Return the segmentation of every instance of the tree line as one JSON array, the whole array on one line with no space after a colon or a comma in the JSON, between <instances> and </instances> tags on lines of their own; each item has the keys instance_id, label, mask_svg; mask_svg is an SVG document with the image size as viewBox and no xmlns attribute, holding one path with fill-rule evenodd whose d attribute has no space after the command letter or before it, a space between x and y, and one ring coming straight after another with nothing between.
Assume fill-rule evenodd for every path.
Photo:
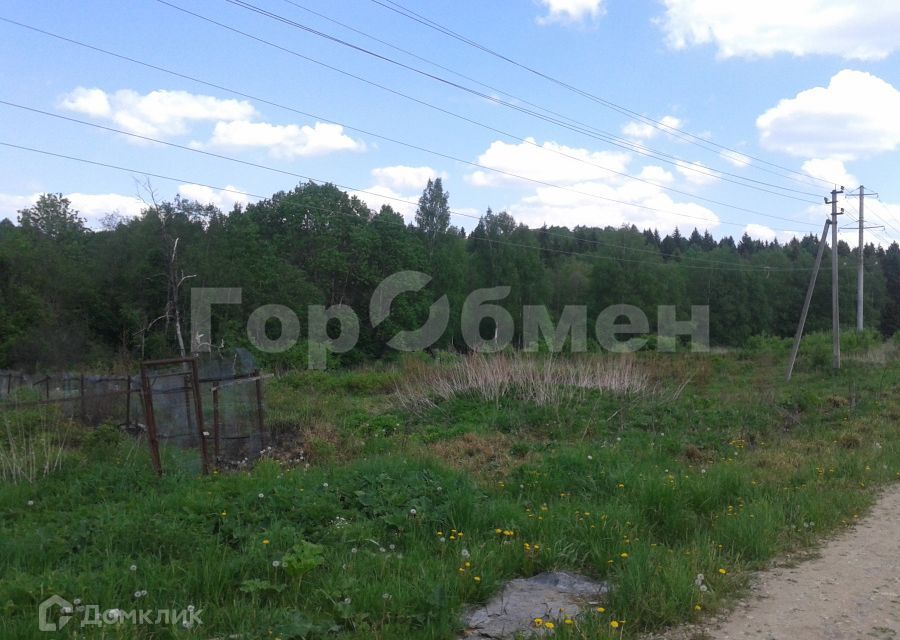
<instances>
[{"instance_id":1,"label":"tree line","mask_svg":"<svg viewBox=\"0 0 900 640\"><path fill-rule=\"evenodd\" d=\"M19 212L18 223L0 221L0 368L45 369L79 366L108 367L117 362L172 355L190 348L190 288L195 287L241 287L242 304L214 306L212 336L204 337L214 348L251 347L245 326L251 311L265 304L281 304L295 311L304 329L308 305L350 305L362 321L358 347L335 362L341 365L390 356L386 343L399 330L422 326L432 302L446 294L451 304L451 323L435 348L464 349L459 322L465 296L477 288L508 285L511 293L499 303L516 319L515 341L521 342L522 305L545 305L556 320L566 305L587 305L589 319L611 304L636 305L655 323L657 305L676 305L680 316L689 316L691 305L709 305L710 338L713 345L739 346L755 335L788 336L793 335L819 241L813 234L783 243L728 237L716 240L707 232L661 234L633 227L527 227L506 213L487 210L470 232L451 225L449 197L438 177L425 186L412 224L387 205L375 213L362 201L330 184L306 183L228 212L179 197L169 202L151 202L138 218L106 217L100 230L91 230L61 194L42 194L34 205ZM900 248L895 242L886 248L866 245L865 313L868 326L890 336L900 328ZM373 328L366 323L371 293L385 277L402 270L421 271L433 277L425 289L395 299L388 320ZM857 250L839 242L841 324L854 326ZM812 301L808 330L830 328L830 269L822 268ZM306 346L302 343L280 354L257 354L264 363L280 367L305 366ZM277 323L266 330L277 337Z\"/></svg>"}]
</instances>

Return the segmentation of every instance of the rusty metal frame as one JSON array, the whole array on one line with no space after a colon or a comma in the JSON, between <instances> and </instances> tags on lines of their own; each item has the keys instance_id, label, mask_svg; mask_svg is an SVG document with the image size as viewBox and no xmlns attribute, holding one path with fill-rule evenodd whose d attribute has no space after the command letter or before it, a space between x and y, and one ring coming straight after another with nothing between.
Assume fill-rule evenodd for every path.
<instances>
[{"instance_id":1,"label":"rusty metal frame","mask_svg":"<svg viewBox=\"0 0 900 640\"><path fill-rule=\"evenodd\" d=\"M190 412L190 398L189 392L193 392L194 402L194 420L199 439L202 470L203 475L208 474L210 468L207 444L207 437L204 427L202 396L200 388L197 358L192 357L155 360L141 362L141 379L144 410L153 467L157 474L161 476L163 472L160 458L158 433L153 406L153 393L148 369L175 365L185 365L188 370L171 373L161 373L159 377L165 377L175 375L180 375L185 377L186 410ZM190 427L190 414L188 412L188 426Z\"/></svg>"}]
</instances>

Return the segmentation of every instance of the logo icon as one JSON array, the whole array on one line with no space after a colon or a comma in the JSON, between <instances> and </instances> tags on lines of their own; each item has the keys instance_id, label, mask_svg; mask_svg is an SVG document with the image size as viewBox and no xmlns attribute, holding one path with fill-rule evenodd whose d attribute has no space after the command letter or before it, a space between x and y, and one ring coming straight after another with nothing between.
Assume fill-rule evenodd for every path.
<instances>
[{"instance_id":1,"label":"logo icon","mask_svg":"<svg viewBox=\"0 0 900 640\"><path fill-rule=\"evenodd\" d=\"M53 595L40 603L38 611L39 623L39 631L57 631L62 629L68 623L72 616L73 608L72 603L57 595ZM60 615L54 621L51 619L54 607L60 607Z\"/></svg>"}]
</instances>

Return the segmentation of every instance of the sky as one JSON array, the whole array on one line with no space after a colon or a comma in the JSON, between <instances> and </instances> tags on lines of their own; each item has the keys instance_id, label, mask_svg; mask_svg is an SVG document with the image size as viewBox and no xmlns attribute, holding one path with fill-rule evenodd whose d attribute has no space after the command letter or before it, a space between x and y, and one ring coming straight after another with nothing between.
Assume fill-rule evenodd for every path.
<instances>
[{"instance_id":1,"label":"sky","mask_svg":"<svg viewBox=\"0 0 900 640\"><path fill-rule=\"evenodd\" d=\"M151 198L170 200L178 194L227 209L291 188L308 179L338 184L376 209L388 203L410 221L427 179L439 176L450 195L453 223L470 231L487 208L508 212L527 226L629 225L688 234L695 227L718 238L745 233L764 241L821 232L832 188L844 186L842 227L857 225L860 182L866 187L867 240L884 246L900 236L900 4L893 0L729 0L506 0L502 2L385 0L42 0L5 0L0 9L0 215L13 220L43 192L63 193L94 229L108 213L137 216ZM841 236L855 244L857 233L849 228Z\"/></svg>"}]
</instances>

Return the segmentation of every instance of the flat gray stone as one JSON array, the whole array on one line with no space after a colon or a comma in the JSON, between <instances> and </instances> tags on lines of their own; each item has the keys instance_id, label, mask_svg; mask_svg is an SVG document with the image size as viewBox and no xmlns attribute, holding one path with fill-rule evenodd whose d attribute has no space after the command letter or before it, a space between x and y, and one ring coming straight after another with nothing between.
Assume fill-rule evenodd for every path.
<instances>
[{"instance_id":1,"label":"flat gray stone","mask_svg":"<svg viewBox=\"0 0 900 640\"><path fill-rule=\"evenodd\" d=\"M507 639L517 634L534 635L542 633L532 625L535 618L557 622L569 617L577 616L590 606L599 604L610 588L607 583L594 581L579 575L562 572L545 572L527 579L521 578L510 581L499 594L483 607L470 612L465 619L466 627L465 638Z\"/></svg>"}]
</instances>

